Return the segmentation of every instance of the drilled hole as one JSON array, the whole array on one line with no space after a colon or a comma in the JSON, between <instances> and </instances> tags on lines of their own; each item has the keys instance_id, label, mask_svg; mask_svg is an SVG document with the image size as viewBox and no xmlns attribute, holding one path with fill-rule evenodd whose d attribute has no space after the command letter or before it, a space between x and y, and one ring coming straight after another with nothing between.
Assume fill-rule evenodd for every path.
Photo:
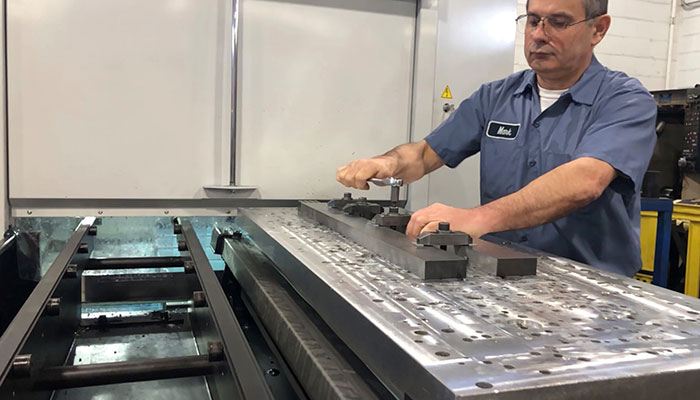
<instances>
[{"instance_id":1,"label":"drilled hole","mask_svg":"<svg viewBox=\"0 0 700 400\"><path fill-rule=\"evenodd\" d=\"M548 375L551 374L551 371L547 370L541 370L538 372L544 375Z\"/></svg>"},{"instance_id":2,"label":"drilled hole","mask_svg":"<svg viewBox=\"0 0 700 400\"><path fill-rule=\"evenodd\" d=\"M529 353L532 355L538 356L542 354L539 352L534 351Z\"/></svg>"},{"instance_id":3,"label":"drilled hole","mask_svg":"<svg viewBox=\"0 0 700 400\"><path fill-rule=\"evenodd\" d=\"M442 328L442 332L449 333L454 333L454 330L450 328L444 328L443 330Z\"/></svg>"},{"instance_id":4,"label":"drilled hole","mask_svg":"<svg viewBox=\"0 0 700 400\"><path fill-rule=\"evenodd\" d=\"M449 357L450 355L450 353L443 351L439 351L435 353L437 355L441 357Z\"/></svg>"},{"instance_id":5,"label":"drilled hole","mask_svg":"<svg viewBox=\"0 0 700 400\"><path fill-rule=\"evenodd\" d=\"M473 342L473 339L468 338L464 337L466 338L462 338L463 341L468 342Z\"/></svg>"},{"instance_id":6,"label":"drilled hole","mask_svg":"<svg viewBox=\"0 0 700 400\"><path fill-rule=\"evenodd\" d=\"M511 365L505 364L503 367L506 369L510 370L515 369L515 367Z\"/></svg>"},{"instance_id":7,"label":"drilled hole","mask_svg":"<svg viewBox=\"0 0 700 400\"><path fill-rule=\"evenodd\" d=\"M578 360L581 361L587 362L592 361L589 358L585 357L579 357Z\"/></svg>"},{"instance_id":8,"label":"drilled hole","mask_svg":"<svg viewBox=\"0 0 700 400\"><path fill-rule=\"evenodd\" d=\"M371 301L376 302L378 303L383 302L383 299L380 299L376 298Z\"/></svg>"},{"instance_id":9,"label":"drilled hole","mask_svg":"<svg viewBox=\"0 0 700 400\"><path fill-rule=\"evenodd\" d=\"M483 389L489 389L493 387L493 385L487 382L478 382L477 381L476 386Z\"/></svg>"},{"instance_id":10,"label":"drilled hole","mask_svg":"<svg viewBox=\"0 0 700 400\"><path fill-rule=\"evenodd\" d=\"M418 330L413 332L416 334L419 335L428 335L428 332L422 330Z\"/></svg>"}]
</instances>

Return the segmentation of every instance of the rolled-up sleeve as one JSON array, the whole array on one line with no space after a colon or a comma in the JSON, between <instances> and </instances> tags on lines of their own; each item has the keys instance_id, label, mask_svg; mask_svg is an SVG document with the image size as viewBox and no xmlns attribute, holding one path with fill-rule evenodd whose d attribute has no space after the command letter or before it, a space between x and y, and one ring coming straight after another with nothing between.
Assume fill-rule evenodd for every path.
<instances>
[{"instance_id":1,"label":"rolled-up sleeve","mask_svg":"<svg viewBox=\"0 0 700 400\"><path fill-rule=\"evenodd\" d=\"M577 147L573 158L590 157L601 160L609 164L632 182L634 190L639 191L656 142L655 126L657 110L656 105L651 94L635 80L606 97L604 101L597 105L593 121L582 137L581 141Z\"/></svg>"},{"instance_id":2,"label":"rolled-up sleeve","mask_svg":"<svg viewBox=\"0 0 700 400\"><path fill-rule=\"evenodd\" d=\"M480 150L481 139L485 124L485 110L489 109L490 84L484 84L473 94L462 102L455 112L429 135L425 139L430 146L450 168L455 168L466 158L476 153Z\"/></svg>"}]
</instances>

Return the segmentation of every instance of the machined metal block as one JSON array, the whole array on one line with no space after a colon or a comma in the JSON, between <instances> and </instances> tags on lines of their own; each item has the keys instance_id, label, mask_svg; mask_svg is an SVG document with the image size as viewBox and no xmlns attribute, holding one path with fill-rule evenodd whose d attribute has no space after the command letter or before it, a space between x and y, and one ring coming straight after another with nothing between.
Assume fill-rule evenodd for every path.
<instances>
[{"instance_id":1,"label":"machined metal block","mask_svg":"<svg viewBox=\"0 0 700 400\"><path fill-rule=\"evenodd\" d=\"M470 267L474 266L504 278L514 276L527 276L536 274L538 258L536 256L528 254L503 246L480 239L474 239L472 245L465 247L467 255L470 261Z\"/></svg>"},{"instance_id":2,"label":"machined metal block","mask_svg":"<svg viewBox=\"0 0 700 400\"><path fill-rule=\"evenodd\" d=\"M467 258L449 253L433 247L419 246L412 240L403 234L384 227L377 226L362 218L349 216L334 210L329 210L325 203L315 202L301 202L299 209L299 215L328 227L362 245L371 251L386 258L423 279L462 279L466 278ZM247 211L243 210L244 216Z\"/></svg>"}]
</instances>

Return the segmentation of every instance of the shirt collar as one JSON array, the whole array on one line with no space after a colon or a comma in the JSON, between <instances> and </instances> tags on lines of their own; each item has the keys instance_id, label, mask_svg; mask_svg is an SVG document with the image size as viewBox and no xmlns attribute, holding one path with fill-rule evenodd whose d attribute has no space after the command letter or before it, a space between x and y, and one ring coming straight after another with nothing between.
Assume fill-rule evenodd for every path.
<instances>
[{"instance_id":1,"label":"shirt collar","mask_svg":"<svg viewBox=\"0 0 700 400\"><path fill-rule=\"evenodd\" d=\"M594 55L590 64L582 76L565 94L569 94L574 102L588 105L592 105L598 90L601 81L604 76L600 73L604 68ZM532 90L536 85L536 73L531 69L526 71L523 77L522 82L513 95L520 95L524 93L526 89Z\"/></svg>"}]
</instances>

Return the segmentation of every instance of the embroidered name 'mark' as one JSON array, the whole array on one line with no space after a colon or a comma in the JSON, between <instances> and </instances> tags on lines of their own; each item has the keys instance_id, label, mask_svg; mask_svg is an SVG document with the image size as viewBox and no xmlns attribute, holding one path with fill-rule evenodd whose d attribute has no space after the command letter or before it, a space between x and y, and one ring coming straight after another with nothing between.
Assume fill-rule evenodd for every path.
<instances>
[{"instance_id":1,"label":"embroidered name 'mark'","mask_svg":"<svg viewBox=\"0 0 700 400\"><path fill-rule=\"evenodd\" d=\"M490 121L487 127L486 136L497 139L514 140L519 132L520 124L507 123L496 121Z\"/></svg>"}]
</instances>

